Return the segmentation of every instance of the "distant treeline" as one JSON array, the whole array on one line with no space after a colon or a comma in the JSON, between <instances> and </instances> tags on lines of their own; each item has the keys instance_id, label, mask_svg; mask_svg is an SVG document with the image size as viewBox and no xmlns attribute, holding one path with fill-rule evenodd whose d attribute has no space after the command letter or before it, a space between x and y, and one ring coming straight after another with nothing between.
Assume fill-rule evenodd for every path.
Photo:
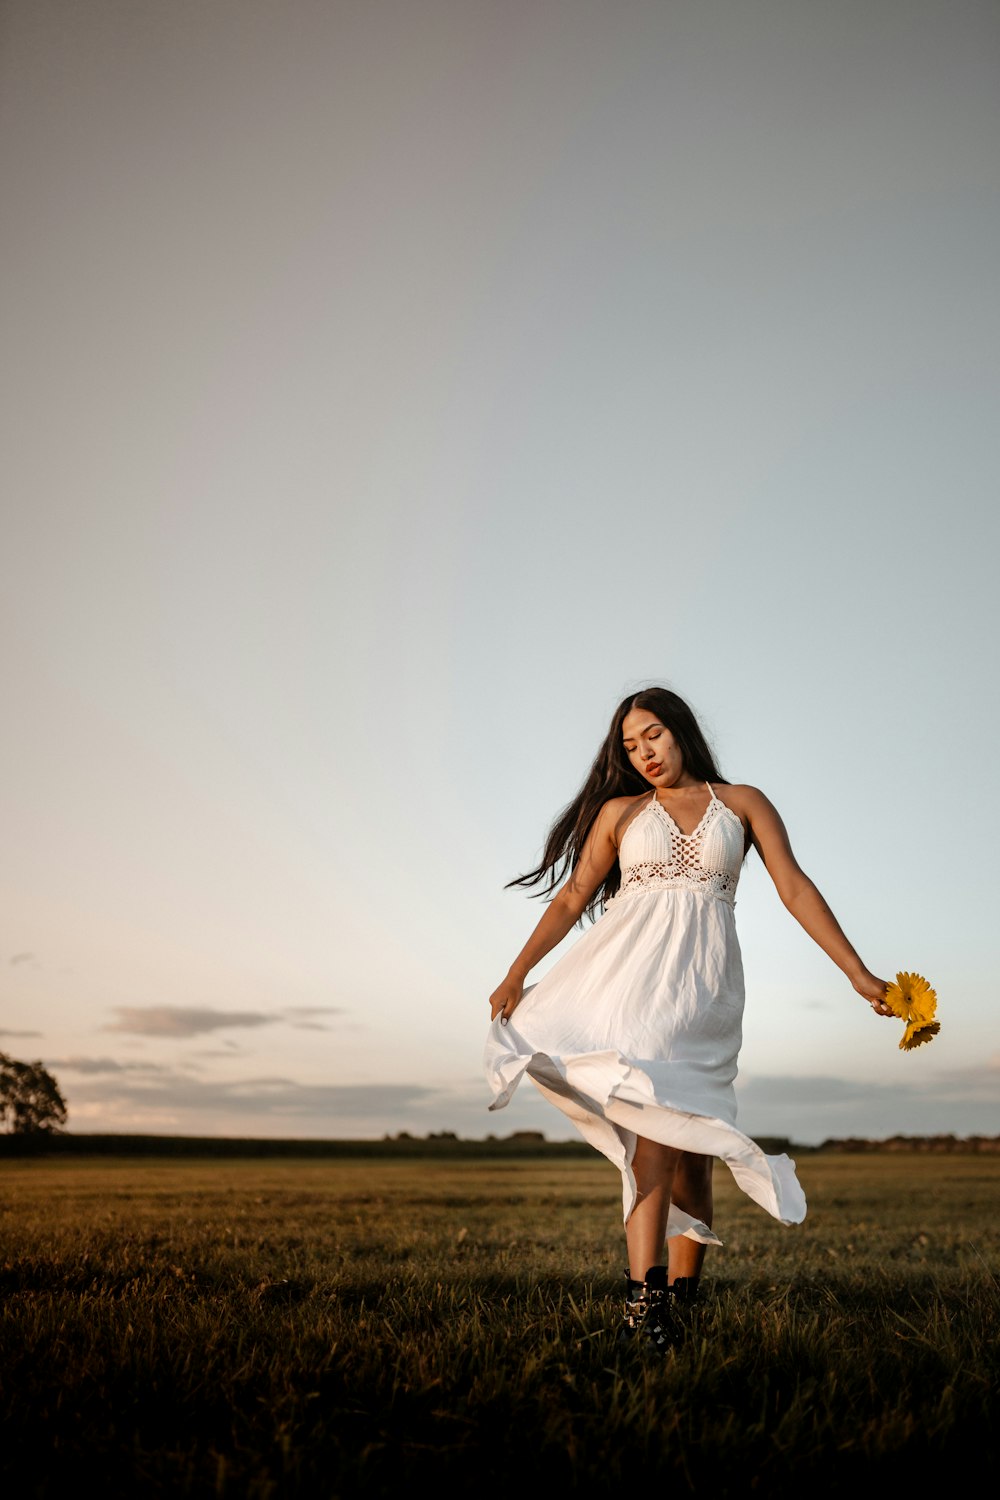
<instances>
[{"instance_id":1,"label":"distant treeline","mask_svg":"<svg viewBox=\"0 0 1000 1500\"><path fill-rule=\"evenodd\" d=\"M271 1139L112 1134L75 1134L70 1132L30 1135L0 1135L0 1156L75 1155L249 1158L431 1158L456 1160L498 1158L592 1158L594 1149L583 1141L548 1141L541 1132L523 1131L502 1137L466 1140L446 1131L420 1138L405 1132L377 1139ZM755 1137L767 1154L918 1152L967 1154L1000 1152L1000 1137L939 1135L927 1137L895 1136L886 1140L830 1139L817 1146L800 1145L780 1137Z\"/></svg>"},{"instance_id":2,"label":"distant treeline","mask_svg":"<svg viewBox=\"0 0 1000 1500\"><path fill-rule=\"evenodd\" d=\"M986 1136L976 1135L965 1137L946 1134L924 1137L896 1136L882 1140L869 1140L861 1138L830 1139L815 1150L829 1152L852 1153L889 1153L912 1152L943 1154L997 1154L1000 1150L1000 1136Z\"/></svg>"},{"instance_id":3,"label":"distant treeline","mask_svg":"<svg viewBox=\"0 0 1000 1500\"><path fill-rule=\"evenodd\" d=\"M249 1158L425 1158L448 1159L506 1157L585 1157L593 1155L593 1149L583 1141L551 1142L531 1132L516 1133L504 1139L462 1140L447 1131L421 1138L404 1133L379 1139L282 1139L113 1134L77 1134L63 1132L44 1135L0 1135L0 1156L43 1155L78 1155Z\"/></svg>"}]
</instances>

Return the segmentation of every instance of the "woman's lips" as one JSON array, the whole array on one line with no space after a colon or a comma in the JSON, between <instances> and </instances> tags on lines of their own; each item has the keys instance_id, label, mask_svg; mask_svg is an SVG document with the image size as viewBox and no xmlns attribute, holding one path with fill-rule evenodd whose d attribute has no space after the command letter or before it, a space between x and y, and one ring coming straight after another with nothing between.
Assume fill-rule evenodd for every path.
<instances>
[{"instance_id":1,"label":"woman's lips","mask_svg":"<svg viewBox=\"0 0 1000 1500\"><path fill-rule=\"evenodd\" d=\"M658 774L662 768L660 763L651 763L646 766L646 772L647 776Z\"/></svg>"}]
</instances>

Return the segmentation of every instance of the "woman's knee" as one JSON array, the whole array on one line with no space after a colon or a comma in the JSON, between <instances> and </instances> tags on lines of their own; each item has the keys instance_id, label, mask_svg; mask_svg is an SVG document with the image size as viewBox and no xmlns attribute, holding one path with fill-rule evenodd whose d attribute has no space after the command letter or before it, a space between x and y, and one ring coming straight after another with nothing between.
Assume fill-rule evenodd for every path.
<instances>
[{"instance_id":1,"label":"woman's knee","mask_svg":"<svg viewBox=\"0 0 1000 1500\"><path fill-rule=\"evenodd\" d=\"M648 1190L665 1179L673 1181L682 1153L676 1148L643 1138L639 1138L632 1162L633 1172L640 1190Z\"/></svg>"},{"instance_id":2,"label":"woman's knee","mask_svg":"<svg viewBox=\"0 0 1000 1500\"><path fill-rule=\"evenodd\" d=\"M714 1163L714 1157L690 1152L680 1152L677 1167L677 1176L692 1187L705 1187L711 1183Z\"/></svg>"}]
</instances>

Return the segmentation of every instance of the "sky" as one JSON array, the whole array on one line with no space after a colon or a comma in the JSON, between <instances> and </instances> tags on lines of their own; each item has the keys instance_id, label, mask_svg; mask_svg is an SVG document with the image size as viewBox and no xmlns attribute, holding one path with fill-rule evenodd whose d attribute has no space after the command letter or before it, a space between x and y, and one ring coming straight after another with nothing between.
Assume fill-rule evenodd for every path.
<instances>
[{"instance_id":1,"label":"sky","mask_svg":"<svg viewBox=\"0 0 1000 1500\"><path fill-rule=\"evenodd\" d=\"M4 349L0 553L0 1050L48 1066L68 1100L70 1131L332 1139L450 1131L471 1139L529 1129L570 1140L574 1129L525 1082L506 1110L490 1114L481 1060L492 992L542 913L539 901L505 883L537 862L550 822L578 791L621 697L653 681L673 687L698 713L727 780L759 786L782 813L797 857L874 973L921 972L937 989L940 1036L909 1054L785 910L755 854L736 895L748 994L737 1093L741 1128L808 1144L847 1135L1000 1133L996 958L997 861L969 843L1000 820L996 776L1000 422L1000 6L966 0L5 0L0 3L0 340Z\"/></svg>"}]
</instances>

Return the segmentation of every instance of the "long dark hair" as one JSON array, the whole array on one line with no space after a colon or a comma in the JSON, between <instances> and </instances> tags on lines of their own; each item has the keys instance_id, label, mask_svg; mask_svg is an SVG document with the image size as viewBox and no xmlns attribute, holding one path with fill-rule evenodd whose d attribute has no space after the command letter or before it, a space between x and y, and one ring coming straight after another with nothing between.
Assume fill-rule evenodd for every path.
<instances>
[{"instance_id":1,"label":"long dark hair","mask_svg":"<svg viewBox=\"0 0 1000 1500\"><path fill-rule=\"evenodd\" d=\"M504 888L542 886L534 895L549 896L577 863L588 834L601 807L611 798L650 791L650 784L631 764L623 746L622 723L632 709L645 709L654 714L672 734L680 750L686 772L702 781L729 784L717 769L714 756L690 706L674 692L661 686L652 686L624 698L615 711L608 732L581 790L553 823L546 840L541 861L537 867L507 883ZM584 913L594 919L621 884L621 869L617 860L587 906Z\"/></svg>"}]
</instances>

